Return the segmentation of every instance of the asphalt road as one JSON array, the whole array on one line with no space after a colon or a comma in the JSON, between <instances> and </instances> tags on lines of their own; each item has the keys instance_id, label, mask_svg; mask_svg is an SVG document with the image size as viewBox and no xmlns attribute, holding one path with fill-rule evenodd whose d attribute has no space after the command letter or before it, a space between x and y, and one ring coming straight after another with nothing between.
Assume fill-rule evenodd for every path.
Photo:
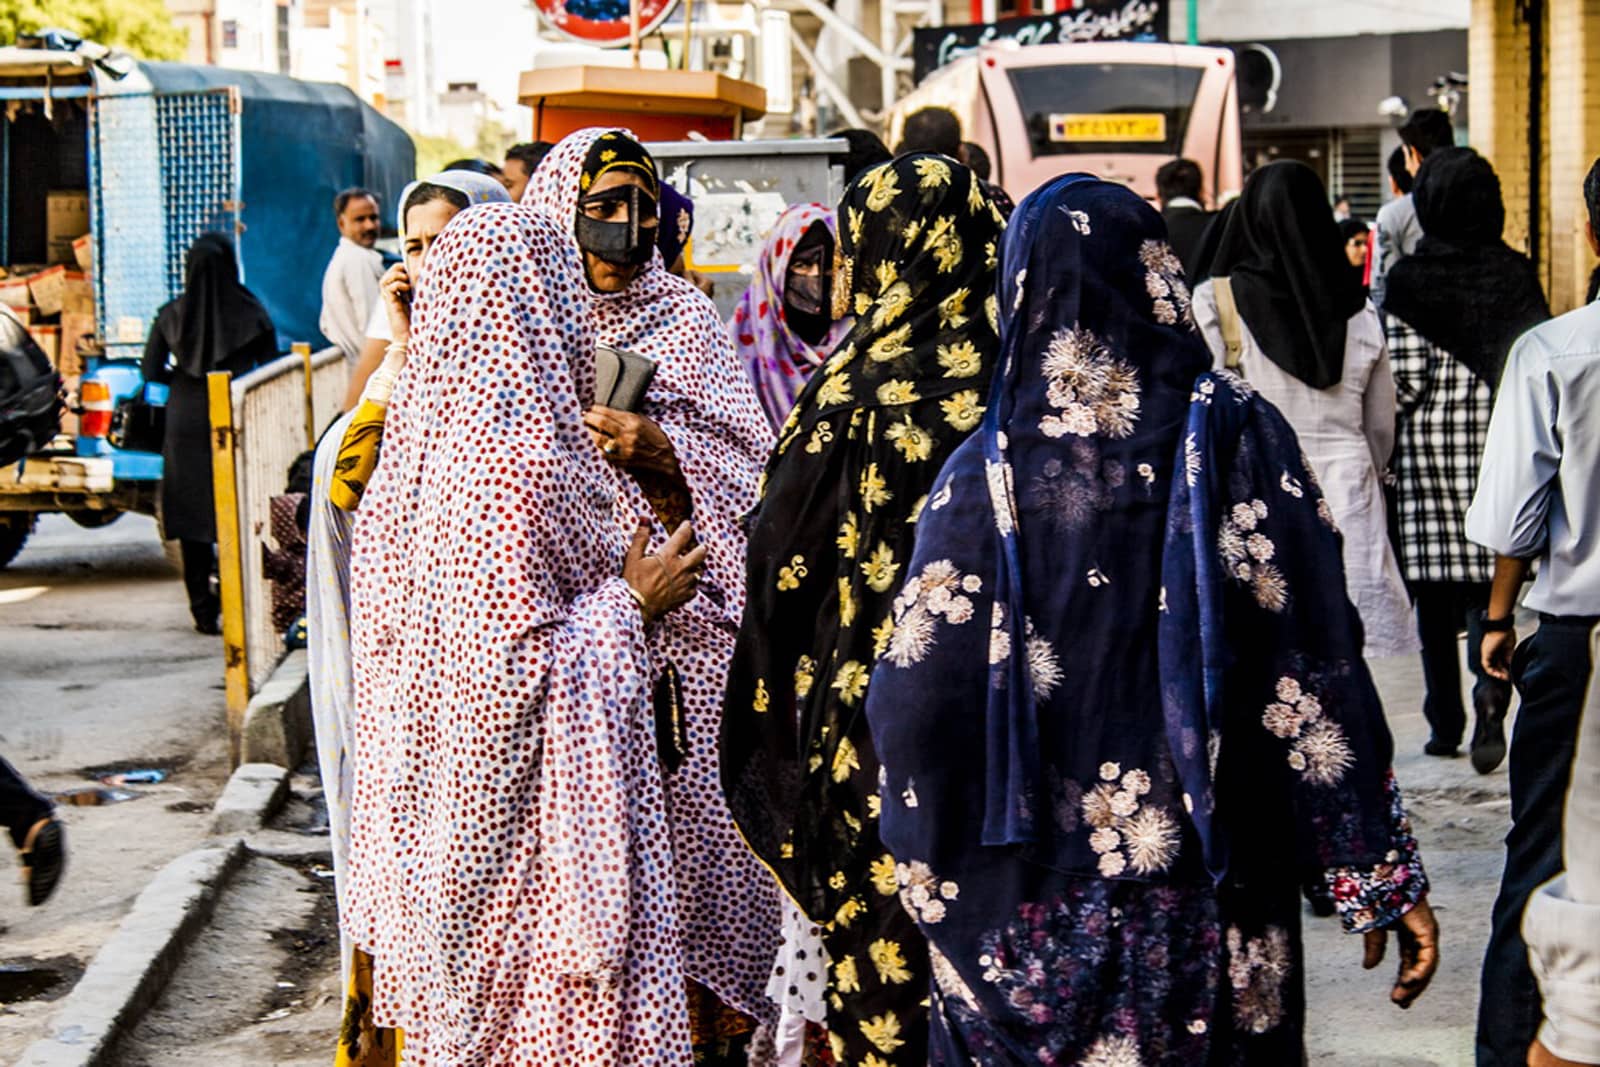
<instances>
[{"instance_id":1,"label":"asphalt road","mask_svg":"<svg viewBox=\"0 0 1600 1067\"><path fill-rule=\"evenodd\" d=\"M45 518L21 555L0 574L0 750L41 792L54 793L97 786L93 771L155 766L171 772L163 784L135 787L136 799L104 806L62 806L69 852L66 876L55 898L37 910L25 907L20 886L0 886L0 1062L11 1062L20 1050L42 1033L54 1006L44 998L59 995L112 931L157 869L202 842L210 808L227 776L220 639L194 633L179 578L167 562L152 520L130 515L101 530L83 530L58 515ZM7 1002L34 990L16 971L39 966L66 978L38 997Z\"/></svg>"}]
</instances>

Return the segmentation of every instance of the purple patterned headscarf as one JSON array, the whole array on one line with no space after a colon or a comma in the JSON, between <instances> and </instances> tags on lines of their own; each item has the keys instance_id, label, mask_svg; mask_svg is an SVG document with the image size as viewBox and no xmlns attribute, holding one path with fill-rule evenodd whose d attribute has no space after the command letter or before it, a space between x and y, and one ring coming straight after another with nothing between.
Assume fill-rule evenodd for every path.
<instances>
[{"instance_id":1,"label":"purple patterned headscarf","mask_svg":"<svg viewBox=\"0 0 1600 1067\"><path fill-rule=\"evenodd\" d=\"M814 223L822 222L837 242L837 227L834 211L818 203L792 204L778 219L762 250L755 276L741 298L729 325L735 347L754 385L761 405L775 429L781 429L795 401L812 372L823 363L838 341L849 331L852 320L847 318L835 323L819 345L812 346L799 337L784 320L784 288L790 260L801 239Z\"/></svg>"}]
</instances>

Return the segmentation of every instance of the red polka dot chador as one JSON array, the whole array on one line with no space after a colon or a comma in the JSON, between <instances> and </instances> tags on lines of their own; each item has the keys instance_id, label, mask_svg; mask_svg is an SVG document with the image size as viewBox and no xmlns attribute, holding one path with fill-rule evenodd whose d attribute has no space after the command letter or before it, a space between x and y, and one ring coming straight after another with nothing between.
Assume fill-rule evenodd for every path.
<instances>
[{"instance_id":1,"label":"red polka dot chador","mask_svg":"<svg viewBox=\"0 0 1600 1067\"><path fill-rule=\"evenodd\" d=\"M421 288L409 361L391 400L381 459L357 517L352 564L355 753L350 884L342 918L351 939L374 956L374 1022L404 1029L407 1065L677 1065L690 1061L683 938L671 833L649 699L656 666L640 613L620 576L625 544L615 509L620 487L579 420L593 393L593 324L576 249L562 227L522 207L493 205L460 215L440 237Z\"/></svg>"}]
</instances>

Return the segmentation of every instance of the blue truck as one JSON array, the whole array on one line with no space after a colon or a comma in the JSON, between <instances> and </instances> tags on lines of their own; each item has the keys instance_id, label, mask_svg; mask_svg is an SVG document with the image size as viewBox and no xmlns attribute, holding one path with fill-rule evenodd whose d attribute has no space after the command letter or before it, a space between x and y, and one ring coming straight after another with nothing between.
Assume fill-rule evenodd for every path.
<instances>
[{"instance_id":1,"label":"blue truck","mask_svg":"<svg viewBox=\"0 0 1600 1067\"><path fill-rule=\"evenodd\" d=\"M61 253L52 243L52 194L83 193L90 232L77 250L93 300L93 340L81 362L68 353L61 366L67 380L69 417L51 447L0 473L0 569L19 553L41 513L63 513L84 527L104 526L126 512L157 514L162 462L159 454L123 447L113 422L118 405L146 390L137 365L157 310L181 291L185 250L204 231L234 234L244 280L272 314L283 346L300 340L319 346L320 278L337 240L330 209L337 190L358 185L373 189L391 206L416 170L411 137L346 88L276 75L176 64L136 62L87 47L81 50L0 49L0 267L43 266Z\"/></svg>"}]
</instances>

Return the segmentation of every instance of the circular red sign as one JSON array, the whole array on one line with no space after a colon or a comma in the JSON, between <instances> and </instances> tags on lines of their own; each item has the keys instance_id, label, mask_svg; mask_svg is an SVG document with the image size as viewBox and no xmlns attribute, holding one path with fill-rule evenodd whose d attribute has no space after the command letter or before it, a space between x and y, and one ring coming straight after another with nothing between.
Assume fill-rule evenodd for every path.
<instances>
[{"instance_id":1,"label":"circular red sign","mask_svg":"<svg viewBox=\"0 0 1600 1067\"><path fill-rule=\"evenodd\" d=\"M629 0L534 0L534 5L546 23L560 33L576 41L604 47L628 44L630 36ZM669 16L678 0L638 0L640 11L640 38L655 30Z\"/></svg>"}]
</instances>

